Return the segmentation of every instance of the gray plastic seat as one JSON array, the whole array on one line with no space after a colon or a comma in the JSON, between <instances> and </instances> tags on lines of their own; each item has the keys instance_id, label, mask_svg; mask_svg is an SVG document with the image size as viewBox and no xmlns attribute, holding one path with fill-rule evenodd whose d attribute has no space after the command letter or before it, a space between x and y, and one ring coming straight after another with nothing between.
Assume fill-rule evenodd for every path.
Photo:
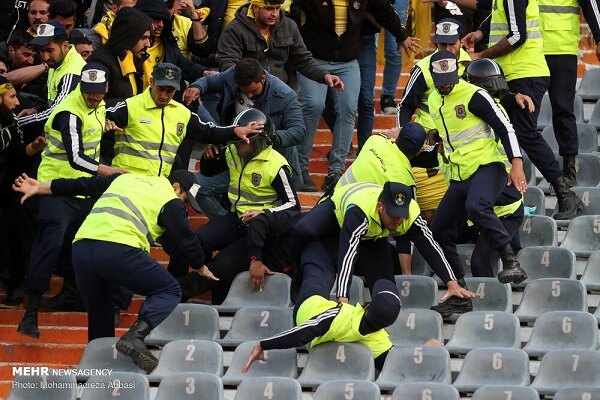
<instances>
[{"instance_id":1,"label":"gray plastic seat","mask_svg":"<svg viewBox=\"0 0 600 400\"><path fill-rule=\"evenodd\" d=\"M585 215L600 215L600 187L582 187L578 186L571 189L582 201L585 207L576 213L575 217ZM566 220L562 221L557 221L558 226L567 226L570 222L570 220ZM558 211L557 207L554 208L553 214L557 213Z\"/></svg>"},{"instance_id":2,"label":"gray plastic seat","mask_svg":"<svg viewBox=\"0 0 600 400\"><path fill-rule=\"evenodd\" d=\"M229 329L225 337L219 341L223 346L236 346L247 341L261 340L272 336L293 327L292 309L285 307L252 306L242 308L236 312Z\"/></svg>"},{"instance_id":3,"label":"gray plastic seat","mask_svg":"<svg viewBox=\"0 0 600 400\"><path fill-rule=\"evenodd\" d=\"M543 191L536 186L529 185L524 194L524 205L528 207L535 207L535 215L539 215L546 216L545 203L545 195Z\"/></svg>"},{"instance_id":4,"label":"gray plastic seat","mask_svg":"<svg viewBox=\"0 0 600 400\"><path fill-rule=\"evenodd\" d=\"M477 294L477 297L472 299L473 309L475 311L503 311L511 313L513 309L512 302L512 290L510 284L503 284L498 281L497 278L485 277L471 277L465 279L468 288Z\"/></svg>"},{"instance_id":5,"label":"gray plastic seat","mask_svg":"<svg viewBox=\"0 0 600 400\"><path fill-rule=\"evenodd\" d=\"M571 349L559 349L548 352L544 356L540 364L538 372L531 386L543 395L552 394L565 387L596 387L600 386L600 352L596 351Z\"/></svg>"},{"instance_id":6,"label":"gray plastic seat","mask_svg":"<svg viewBox=\"0 0 600 400\"><path fill-rule=\"evenodd\" d=\"M548 126L552 126L552 110L550 100L548 94L544 94L540 105L540 109L537 121L537 129L541 131Z\"/></svg>"},{"instance_id":7,"label":"gray plastic seat","mask_svg":"<svg viewBox=\"0 0 600 400\"><path fill-rule=\"evenodd\" d=\"M595 187L600 185L600 156L597 154L589 154L581 153L576 156L576 171L577 185L583 187ZM537 186L541 188L546 193L550 193L554 191L546 180L544 178ZM557 155L556 157L562 169L563 158Z\"/></svg>"},{"instance_id":8,"label":"gray plastic seat","mask_svg":"<svg viewBox=\"0 0 600 400\"><path fill-rule=\"evenodd\" d=\"M332 380L319 385L314 395L313 400L380 400L381 397L379 388L375 383L366 381L354 380Z\"/></svg>"},{"instance_id":9,"label":"gray plastic seat","mask_svg":"<svg viewBox=\"0 0 600 400\"><path fill-rule=\"evenodd\" d=\"M471 259L472 255L475 245L473 244L460 244L456 246L458 255L462 261L462 262L465 267L465 277L472 277L471 266Z\"/></svg>"},{"instance_id":10,"label":"gray plastic seat","mask_svg":"<svg viewBox=\"0 0 600 400\"><path fill-rule=\"evenodd\" d=\"M520 324L518 319L515 315L501 311L472 311L459 316L455 324L452 336L446 345L446 349L452 353L465 354L474 348L487 347L496 347L519 348L521 347L519 328Z\"/></svg>"},{"instance_id":11,"label":"gray plastic seat","mask_svg":"<svg viewBox=\"0 0 600 400\"><path fill-rule=\"evenodd\" d=\"M472 400L504 400L508 399L523 400L539 400L539 394L533 389L529 387L502 385L490 385L481 387L475 391L472 397Z\"/></svg>"},{"instance_id":12,"label":"gray plastic seat","mask_svg":"<svg viewBox=\"0 0 600 400\"><path fill-rule=\"evenodd\" d=\"M598 148L597 135L597 131L594 126L578 121L577 125L578 143L578 153L591 153L596 152ZM555 153L559 153L559 146L556 140L555 134L552 124L543 129L542 135L548 144Z\"/></svg>"},{"instance_id":13,"label":"gray plastic seat","mask_svg":"<svg viewBox=\"0 0 600 400\"><path fill-rule=\"evenodd\" d=\"M242 368L246 362L252 350L257 341L241 343L234 351L229 367L222 378L224 385L237 385L242 381L249 378L277 376L281 377L294 378L298 376L296 349L270 350L265 352L268 357L268 361L257 361L252 364L247 373L242 373Z\"/></svg>"},{"instance_id":14,"label":"gray plastic seat","mask_svg":"<svg viewBox=\"0 0 600 400\"><path fill-rule=\"evenodd\" d=\"M386 329L394 346L418 346L423 344L427 339L434 338L443 342L443 332L442 328L443 322L441 315L437 312L432 310L418 309L408 309L402 308L396 321Z\"/></svg>"},{"instance_id":15,"label":"gray plastic seat","mask_svg":"<svg viewBox=\"0 0 600 400\"><path fill-rule=\"evenodd\" d=\"M580 216L573 219L570 224L564 239L560 246L560 247L572 250L577 256L584 257L588 257L594 252L600 250L600 215L589 215L585 216Z\"/></svg>"},{"instance_id":16,"label":"gray plastic seat","mask_svg":"<svg viewBox=\"0 0 600 400\"><path fill-rule=\"evenodd\" d=\"M349 293L349 298L348 302L351 304L357 304L365 305L364 294L364 283L361 277L354 275L352 277L352 281ZM337 300L336 291L336 286L335 283L330 294L330 300Z\"/></svg>"},{"instance_id":17,"label":"gray plastic seat","mask_svg":"<svg viewBox=\"0 0 600 400\"><path fill-rule=\"evenodd\" d=\"M113 371L128 372L134 372L144 374L146 373L136 366L131 358L117 351L115 345L118 339L114 337L107 337L95 339L88 343L85 349L77 369L83 371L94 369L112 369Z\"/></svg>"},{"instance_id":18,"label":"gray plastic seat","mask_svg":"<svg viewBox=\"0 0 600 400\"><path fill-rule=\"evenodd\" d=\"M600 100L598 100L595 105L589 120L588 123L593 126L597 129L600 129Z\"/></svg>"},{"instance_id":19,"label":"gray plastic seat","mask_svg":"<svg viewBox=\"0 0 600 400\"><path fill-rule=\"evenodd\" d=\"M48 376L37 376L15 375L11 389L6 400L76 400L77 396L76 383L76 379L74 375L54 375L52 369L48 369Z\"/></svg>"},{"instance_id":20,"label":"gray plastic seat","mask_svg":"<svg viewBox=\"0 0 600 400\"><path fill-rule=\"evenodd\" d=\"M518 308L514 314L523 322L533 322L541 314L548 311L587 311L587 293L585 287L580 281L573 279L549 278L543 278L530 282L526 287Z\"/></svg>"},{"instance_id":21,"label":"gray plastic seat","mask_svg":"<svg viewBox=\"0 0 600 400\"><path fill-rule=\"evenodd\" d=\"M591 254L587 261L585 268L581 277L580 281L586 286L587 290L600 290L600 251Z\"/></svg>"},{"instance_id":22,"label":"gray plastic seat","mask_svg":"<svg viewBox=\"0 0 600 400\"><path fill-rule=\"evenodd\" d=\"M436 282L433 278L427 276L413 275L396 275L395 280L403 307L412 308L419 308L428 309L433 305L437 303L436 299L438 286Z\"/></svg>"},{"instance_id":23,"label":"gray plastic seat","mask_svg":"<svg viewBox=\"0 0 600 400\"><path fill-rule=\"evenodd\" d=\"M460 400L459 392L451 385L432 382L421 382L417 383L405 383L397 386L389 400L421 400L425 399L438 400Z\"/></svg>"},{"instance_id":24,"label":"gray plastic seat","mask_svg":"<svg viewBox=\"0 0 600 400\"><path fill-rule=\"evenodd\" d=\"M197 372L209 373L220 376L223 376L223 351L220 345L216 342L205 340L177 340L166 344L161 351L158 364L154 371L148 376L149 382L157 382L172 374L182 373Z\"/></svg>"},{"instance_id":25,"label":"gray plastic seat","mask_svg":"<svg viewBox=\"0 0 600 400\"><path fill-rule=\"evenodd\" d=\"M526 178L527 183L530 187L536 185L537 181L536 172L536 168L532 162L527 155L527 154L522 151L523 161L523 167Z\"/></svg>"},{"instance_id":26,"label":"gray plastic seat","mask_svg":"<svg viewBox=\"0 0 600 400\"><path fill-rule=\"evenodd\" d=\"M386 358L385 363L376 382L379 387L383 390L392 390L401 383L414 382L436 382L450 384L451 380L450 356L448 352L444 347L436 346L419 346L415 347L395 347L391 349Z\"/></svg>"},{"instance_id":27,"label":"gray plastic seat","mask_svg":"<svg viewBox=\"0 0 600 400\"><path fill-rule=\"evenodd\" d=\"M600 387L571 387L569 388L563 388L556 392L553 398L555 400L600 400Z\"/></svg>"},{"instance_id":28,"label":"gray plastic seat","mask_svg":"<svg viewBox=\"0 0 600 400\"><path fill-rule=\"evenodd\" d=\"M113 371L111 375L105 376L93 376L88 379L87 386L83 391L81 400L105 400L111 398L117 398L121 400L149 400L149 384L146 376L137 373L127 372L117 372Z\"/></svg>"},{"instance_id":29,"label":"gray plastic seat","mask_svg":"<svg viewBox=\"0 0 600 400\"><path fill-rule=\"evenodd\" d=\"M429 265L420 253L416 247L414 247L412 256L411 265L411 271L412 275L416 275L431 276L433 273Z\"/></svg>"},{"instance_id":30,"label":"gray plastic seat","mask_svg":"<svg viewBox=\"0 0 600 400\"><path fill-rule=\"evenodd\" d=\"M579 88L576 93L578 95L585 101L597 101L600 97L600 69L588 69L584 74L580 83Z\"/></svg>"},{"instance_id":31,"label":"gray plastic seat","mask_svg":"<svg viewBox=\"0 0 600 400\"><path fill-rule=\"evenodd\" d=\"M201 304L182 303L177 305L168 317L152 331L145 339L145 344L161 346L171 341L189 339L219 340L219 316L217 311L213 306Z\"/></svg>"},{"instance_id":32,"label":"gray plastic seat","mask_svg":"<svg viewBox=\"0 0 600 400\"><path fill-rule=\"evenodd\" d=\"M595 350L598 346L598 332L596 319L589 312L565 311L550 311L540 315L535 322L531 336L529 340L523 349L531 356L536 357L542 356L549 351L559 348L562 349L584 349Z\"/></svg>"},{"instance_id":33,"label":"gray plastic seat","mask_svg":"<svg viewBox=\"0 0 600 400\"><path fill-rule=\"evenodd\" d=\"M512 284L518 287L527 285L531 281L542 278L560 278L575 279L575 254L568 249L550 246L534 246L524 248L516 254L521 266L527 273L528 279L519 284Z\"/></svg>"},{"instance_id":34,"label":"gray plastic seat","mask_svg":"<svg viewBox=\"0 0 600 400\"><path fill-rule=\"evenodd\" d=\"M248 272L242 272L236 276L223 303L215 307L220 311L225 312L235 312L239 309L248 306L275 306L286 307L291 306L290 299L290 290L291 278L285 274L281 273L276 273L265 277L265 289L262 291L255 291L251 286L247 284L248 276Z\"/></svg>"},{"instance_id":35,"label":"gray plastic seat","mask_svg":"<svg viewBox=\"0 0 600 400\"><path fill-rule=\"evenodd\" d=\"M223 385L219 377L210 373L196 372L189 372L187 373L181 373L170 375L164 378L159 385L157 394L155 400L224 400L223 389Z\"/></svg>"},{"instance_id":36,"label":"gray plastic seat","mask_svg":"<svg viewBox=\"0 0 600 400\"><path fill-rule=\"evenodd\" d=\"M526 216L523 221L519 230L520 240L523 247L538 246L557 246L558 244L557 225L555 220L547 216L537 215L532 216Z\"/></svg>"},{"instance_id":37,"label":"gray plastic seat","mask_svg":"<svg viewBox=\"0 0 600 400\"><path fill-rule=\"evenodd\" d=\"M345 343L329 342L320 344L312 349L309 354L304 368L301 374L298 378L298 382L304 387L316 387L326 381L334 379L354 379L372 381L374 380L374 362L373 357L369 348L359 343Z\"/></svg>"},{"instance_id":38,"label":"gray plastic seat","mask_svg":"<svg viewBox=\"0 0 600 400\"><path fill-rule=\"evenodd\" d=\"M481 386L490 385L502 385L525 386L529 385L530 380L529 373L529 360L527 354L523 351L519 349L503 348L497 348L479 348L471 350L466 356L463 362L462 369L453 385L461 392L472 392Z\"/></svg>"},{"instance_id":39,"label":"gray plastic seat","mask_svg":"<svg viewBox=\"0 0 600 400\"><path fill-rule=\"evenodd\" d=\"M281 399L290 400L302 400L302 389L298 382L291 378L272 376L274 377L257 377L244 380L237 388L234 400L277 400Z\"/></svg>"}]
</instances>

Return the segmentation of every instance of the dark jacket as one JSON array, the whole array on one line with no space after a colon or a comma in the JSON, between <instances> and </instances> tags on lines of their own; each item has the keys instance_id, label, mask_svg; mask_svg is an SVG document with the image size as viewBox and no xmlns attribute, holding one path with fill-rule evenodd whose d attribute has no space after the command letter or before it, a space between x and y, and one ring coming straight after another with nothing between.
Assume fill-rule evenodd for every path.
<instances>
[{"instance_id":1,"label":"dark jacket","mask_svg":"<svg viewBox=\"0 0 600 400\"><path fill-rule=\"evenodd\" d=\"M340 36L336 34L334 24L334 8L332 0L294 0L292 7L299 7L306 20L304 24L299 27L307 47L317 59L338 62L346 62L356 59L359 53L361 27L365 21L367 13L372 14L377 23L397 37L398 43L403 41L409 36L402 24L399 17L388 0L350 0L347 9L348 18L346 31ZM292 14L299 16L298 10L294 10Z\"/></svg>"},{"instance_id":2,"label":"dark jacket","mask_svg":"<svg viewBox=\"0 0 600 400\"><path fill-rule=\"evenodd\" d=\"M281 13L279 19L272 29L268 43L257 28L255 21L247 16L249 5L244 5L237 10L235 19L228 25L222 33L218 45L218 53L220 62L219 69L223 71L233 66L243 58L252 58L258 60L265 69L286 83L290 81L284 65L289 62L299 72L310 79L322 83L324 82L324 76L329 72L322 69L315 61L310 51L307 50L302 37L295 22Z\"/></svg>"}]
</instances>

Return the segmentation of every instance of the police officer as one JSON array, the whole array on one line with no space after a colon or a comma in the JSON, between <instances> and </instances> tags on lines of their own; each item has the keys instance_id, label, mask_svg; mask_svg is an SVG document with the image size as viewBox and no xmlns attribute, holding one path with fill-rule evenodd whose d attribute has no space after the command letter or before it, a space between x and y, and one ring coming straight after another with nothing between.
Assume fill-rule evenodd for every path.
<instances>
[{"instance_id":1,"label":"police officer","mask_svg":"<svg viewBox=\"0 0 600 400\"><path fill-rule=\"evenodd\" d=\"M201 121L196 114L189 111L184 105L173 100L175 93L180 89L181 71L177 66L167 63L162 63L155 66L150 81L150 86L142 93L126 100L107 110L107 130L115 130L115 156L111 163L113 167L122 168L135 173L154 176L168 176L173 166L179 146L185 137L204 143L224 143L235 135L242 138L251 133L258 133L261 127L250 122L247 127L235 126L219 127ZM181 164L187 167L187 160L181 160Z\"/></svg>"},{"instance_id":2,"label":"police officer","mask_svg":"<svg viewBox=\"0 0 600 400\"><path fill-rule=\"evenodd\" d=\"M202 258L202 249L189 226L185 202L200 211L194 197L197 188L193 174L184 170L175 170L169 178L127 174L74 179L59 179L41 183L24 175L16 180L13 189L25 194L22 201L34 195L90 196L98 199L75 236L73 247L73 261L78 285L81 291L88 314L88 339L114 336L113 306L111 300L111 286L120 285L146 297L136 321L125 335L120 338L116 345L118 351L131 357L137 366L149 373L157 366L157 360L145 346L144 338L173 311L181 296L180 288L175 279L155 260L149 255L151 243L167 232L172 239L170 249L185 259L190 266L198 268L202 265L196 262Z\"/></svg>"},{"instance_id":3,"label":"police officer","mask_svg":"<svg viewBox=\"0 0 600 400\"><path fill-rule=\"evenodd\" d=\"M27 109L20 112L17 119L19 126L23 127L33 124L43 124L49 117L55 107L71 92L76 88L79 82L82 69L86 63L73 46L69 43L68 34L63 25L54 20L44 24L39 25L37 29L37 35L29 44L38 49L41 57L47 67L48 76L47 89L48 108L43 110Z\"/></svg>"},{"instance_id":4,"label":"police officer","mask_svg":"<svg viewBox=\"0 0 600 400\"><path fill-rule=\"evenodd\" d=\"M106 71L99 68L100 64L90 64L84 69L79 87L68 95L55 107L45 126L47 146L42 155L42 160L38 170L38 178L43 181L61 178L88 177L92 175L108 175L118 171L113 168L99 163L99 148L101 135L104 129L105 113L103 97L107 89ZM91 208L92 202L89 198L75 197L48 197L40 199L38 210L38 225L32 248L27 280L28 305L24 316L17 329L21 334L39 338L37 315L42 295L48 288L52 271L60 257L64 245L71 242L72 236ZM65 283L60 296L50 303L51 309L69 299L76 302L77 297L72 272L66 270Z\"/></svg>"},{"instance_id":5,"label":"police officer","mask_svg":"<svg viewBox=\"0 0 600 400\"><path fill-rule=\"evenodd\" d=\"M578 150L578 135L574 112L574 105L577 77L577 69L580 35L580 6L596 41L600 40L600 18L597 0L539 0L539 17L545 57L550 73L550 80L548 90L552 111L552 118L555 136L559 146L559 153L563 158L563 172L570 187L577 185L576 177L575 160Z\"/></svg>"},{"instance_id":6,"label":"police officer","mask_svg":"<svg viewBox=\"0 0 600 400\"><path fill-rule=\"evenodd\" d=\"M526 185L520 150L511 124L488 93L477 87L459 79L457 60L452 52L440 51L432 56L430 69L436 89L428 99L432 118L440 135L444 140L444 150L448 163L447 173L451 182L432 223L433 234L444 250L446 256L452 265L463 267L456 250L456 231L469 218L477 227L492 247L499 252L505 269L497 275L501 283L524 281L526 273L521 269L509 242L511 238L491 207L507 184L514 185L521 193L525 191ZM435 309L443 314L463 309L462 299L453 297ZM507 176L502 156L498 150L494 134L499 137L512 166L511 171Z\"/></svg>"},{"instance_id":7,"label":"police officer","mask_svg":"<svg viewBox=\"0 0 600 400\"><path fill-rule=\"evenodd\" d=\"M537 0L518 1L514 0L494 0L491 17L479 27L489 34L489 47L481 52L472 54L472 59L485 58L495 59L502 68L511 91L525 94L531 97L535 106L535 111L531 113L524 109L516 108L509 115L518 137L520 145L547 181L551 183L556 193L559 212L553 218L560 219L571 219L583 206L583 202L569 189L569 182L565 177L551 149L537 130L537 119L542 98L548 87L550 73L544 57L542 35L539 22L539 10ZM485 34L481 29L465 36L463 43L470 45L482 39Z\"/></svg>"}]
</instances>

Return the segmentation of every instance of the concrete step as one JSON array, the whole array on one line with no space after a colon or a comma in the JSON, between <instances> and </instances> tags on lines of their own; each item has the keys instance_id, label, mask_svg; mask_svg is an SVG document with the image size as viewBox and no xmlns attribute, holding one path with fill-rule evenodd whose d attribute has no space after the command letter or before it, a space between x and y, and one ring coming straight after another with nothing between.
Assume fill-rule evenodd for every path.
<instances>
[{"instance_id":1,"label":"concrete step","mask_svg":"<svg viewBox=\"0 0 600 400\"><path fill-rule=\"evenodd\" d=\"M17 332L17 324L5 325L0 325L0 336L2 340L7 342L40 344L80 344L84 345L88 343L88 331L87 326L75 326L71 322L56 326L50 326L43 324L39 325L40 335L39 339L27 337ZM118 328L114 331L116 336L122 336L127 330L126 328ZM132 315L127 321L129 326L137 318Z\"/></svg>"}]
</instances>

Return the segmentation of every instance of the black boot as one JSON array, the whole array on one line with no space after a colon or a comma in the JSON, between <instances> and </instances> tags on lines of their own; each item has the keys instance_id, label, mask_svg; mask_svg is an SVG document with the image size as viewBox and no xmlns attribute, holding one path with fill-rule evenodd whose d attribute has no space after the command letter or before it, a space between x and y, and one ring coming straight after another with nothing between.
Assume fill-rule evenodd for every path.
<instances>
[{"instance_id":1,"label":"black boot","mask_svg":"<svg viewBox=\"0 0 600 400\"><path fill-rule=\"evenodd\" d=\"M38 319L38 313L42 295L41 293L28 294L27 307L23 318L20 322L17 328L18 332L24 335L35 338L39 338Z\"/></svg>"},{"instance_id":2,"label":"black boot","mask_svg":"<svg viewBox=\"0 0 600 400\"><path fill-rule=\"evenodd\" d=\"M554 219L561 220L567 220L572 218L576 215L578 211L584 208L584 204L570 189L567 180L564 175L552 181L552 184L556 193L558 206L558 212L554 215Z\"/></svg>"},{"instance_id":3,"label":"black boot","mask_svg":"<svg viewBox=\"0 0 600 400\"><path fill-rule=\"evenodd\" d=\"M563 173L567 183L569 187L577 186L576 171L576 155L572 155L568 156L563 156Z\"/></svg>"},{"instance_id":4,"label":"black boot","mask_svg":"<svg viewBox=\"0 0 600 400\"><path fill-rule=\"evenodd\" d=\"M517 284L522 282L527 279L527 275L525 271L521 268L519 263L510 244L508 242L506 245L498 249L497 250L502 260L503 266L503 270L499 272L497 276L498 280L502 283L508 283L513 282Z\"/></svg>"},{"instance_id":5,"label":"black boot","mask_svg":"<svg viewBox=\"0 0 600 400\"><path fill-rule=\"evenodd\" d=\"M152 328L146 321L139 319L131 326L128 332L119 339L116 344L116 349L120 352L132 358L135 364L149 374L156 368L158 361L156 357L149 351L144 342L144 338L149 334Z\"/></svg>"},{"instance_id":6,"label":"black boot","mask_svg":"<svg viewBox=\"0 0 600 400\"><path fill-rule=\"evenodd\" d=\"M54 297L42 301L40 306L43 311L77 311L84 312L85 308L73 278L65 278L60 292Z\"/></svg>"},{"instance_id":7,"label":"black boot","mask_svg":"<svg viewBox=\"0 0 600 400\"><path fill-rule=\"evenodd\" d=\"M438 305L430 307L432 308L430 309L436 311L441 314L444 319L450 316L455 313L460 314L472 311L473 309L472 302L471 298L461 298L454 296L452 296L442 303ZM457 281L460 287L467 288L464 278L459 278Z\"/></svg>"}]
</instances>

